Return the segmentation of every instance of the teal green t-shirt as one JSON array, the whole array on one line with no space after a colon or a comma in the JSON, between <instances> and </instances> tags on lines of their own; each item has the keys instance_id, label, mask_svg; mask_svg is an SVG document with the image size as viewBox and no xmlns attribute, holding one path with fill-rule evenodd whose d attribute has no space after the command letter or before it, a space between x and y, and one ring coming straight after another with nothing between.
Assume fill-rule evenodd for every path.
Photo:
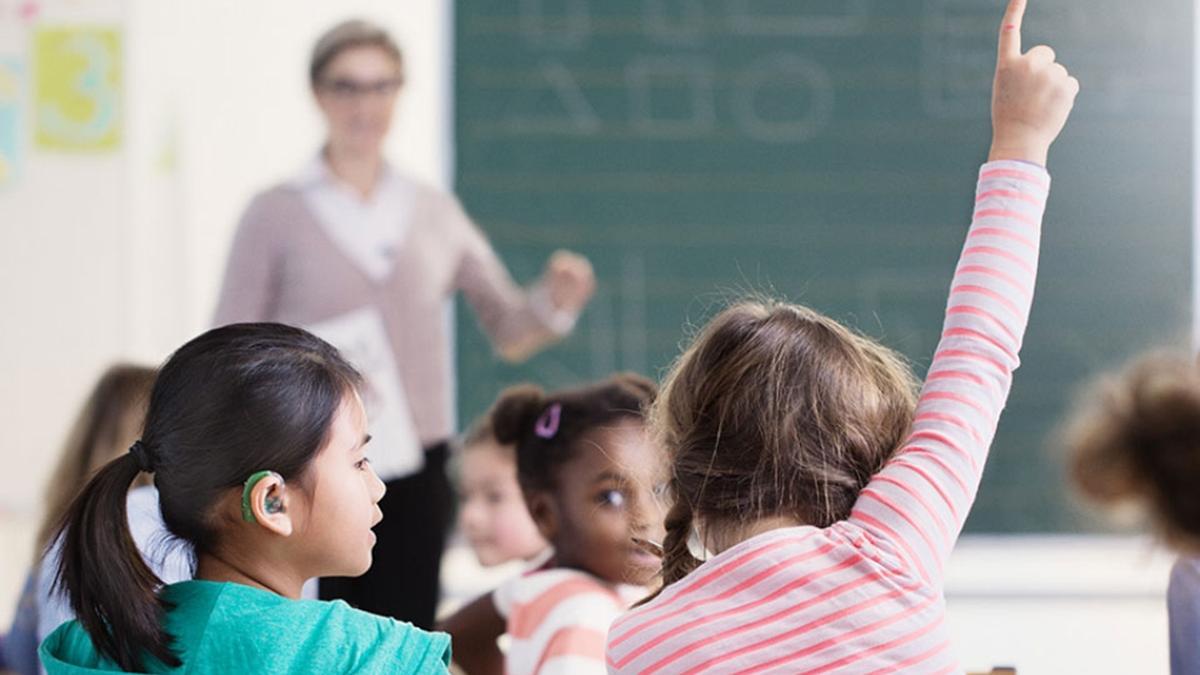
<instances>
[{"instance_id":1,"label":"teal green t-shirt","mask_svg":"<svg viewBox=\"0 0 1200 675\"><path fill-rule=\"evenodd\" d=\"M171 669L150 656L145 659L145 673L446 673L450 658L449 635L427 632L395 620L357 610L340 601L293 600L262 590L239 584L195 580L164 587L164 598L175 606L166 615L165 629L175 638L173 648L183 666ZM40 646L40 656L49 675L81 675L87 673L120 671L119 666L96 650L88 634L76 620L58 627Z\"/></svg>"}]
</instances>

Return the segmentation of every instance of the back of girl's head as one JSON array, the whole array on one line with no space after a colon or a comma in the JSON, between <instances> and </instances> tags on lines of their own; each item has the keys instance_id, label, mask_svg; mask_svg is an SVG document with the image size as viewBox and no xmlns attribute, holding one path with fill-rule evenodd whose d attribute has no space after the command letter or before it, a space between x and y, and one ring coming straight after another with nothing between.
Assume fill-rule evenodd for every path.
<instances>
[{"instance_id":1,"label":"back of girl's head","mask_svg":"<svg viewBox=\"0 0 1200 675\"><path fill-rule=\"evenodd\" d=\"M71 428L46 492L45 516L38 533L36 550L39 556L44 552L54 531L71 500L94 471L126 451L141 429L155 373L154 369L130 364L118 364L108 368L94 386Z\"/></svg>"},{"instance_id":2,"label":"back of girl's head","mask_svg":"<svg viewBox=\"0 0 1200 675\"><path fill-rule=\"evenodd\" d=\"M98 648L125 669L138 669L147 652L170 666L179 663L169 648L170 638L161 627L163 609L156 596L161 583L143 562L126 525L125 492L143 467L153 471L164 521L171 533L192 545L197 553L209 553L220 547L226 523L213 506L254 472L270 469L305 486L305 469L323 445L339 405L358 386L359 376L333 347L305 331L277 324L237 324L209 331L181 347L161 368L151 394L138 454L130 452L102 469L75 500L63 521L63 554L58 581L67 591L74 611Z\"/></svg>"},{"instance_id":3,"label":"back of girl's head","mask_svg":"<svg viewBox=\"0 0 1200 675\"><path fill-rule=\"evenodd\" d=\"M1194 552L1200 551L1200 370L1185 356L1159 352L1138 358L1120 374L1104 378L1093 387L1088 397L1079 405L1066 429L1065 437L1070 456L1070 473L1084 495L1102 503L1139 502L1147 506L1156 526L1172 545Z\"/></svg>"},{"instance_id":4,"label":"back of girl's head","mask_svg":"<svg viewBox=\"0 0 1200 675\"><path fill-rule=\"evenodd\" d=\"M548 394L534 385L518 385L503 391L491 412L491 427L497 441L502 444L514 444L516 448L518 479L524 491L552 491L555 487L558 469L577 456L585 444L581 442L597 431L629 419L641 421L656 392L655 383L641 376L627 373L618 375L592 385Z\"/></svg>"},{"instance_id":5,"label":"back of girl's head","mask_svg":"<svg viewBox=\"0 0 1200 675\"><path fill-rule=\"evenodd\" d=\"M790 517L811 525L826 526L847 517L860 491L898 448L908 431L916 401L916 380L899 355L812 310L784 303L742 302L727 309L710 321L671 369L651 413L651 431L670 459L673 503L665 521L664 585L677 581L699 564L686 545L697 519L707 528L728 528L766 517Z\"/></svg>"}]
</instances>

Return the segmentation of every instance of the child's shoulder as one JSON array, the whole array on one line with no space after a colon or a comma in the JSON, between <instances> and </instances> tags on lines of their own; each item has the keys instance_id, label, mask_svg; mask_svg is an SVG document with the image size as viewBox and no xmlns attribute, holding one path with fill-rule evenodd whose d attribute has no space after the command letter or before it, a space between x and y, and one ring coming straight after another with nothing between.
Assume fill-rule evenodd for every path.
<instances>
[{"instance_id":1,"label":"child's shoulder","mask_svg":"<svg viewBox=\"0 0 1200 675\"><path fill-rule=\"evenodd\" d=\"M508 581L495 591L494 598L498 609L510 622L527 623L531 621L538 624L551 612L565 612L569 614L592 613L603 615L623 610L628 604L623 598L619 588L585 572L562 568L556 568L534 572Z\"/></svg>"},{"instance_id":2,"label":"child's shoulder","mask_svg":"<svg viewBox=\"0 0 1200 675\"><path fill-rule=\"evenodd\" d=\"M584 572L566 569L552 569L524 576L511 582L512 599L507 619L507 633L513 642L509 652L509 666L532 659L529 665L541 659L543 652L570 647L569 652L602 654L604 637L610 625L627 606L618 588ZM522 667L512 667L513 672L526 672Z\"/></svg>"},{"instance_id":3,"label":"child's shoulder","mask_svg":"<svg viewBox=\"0 0 1200 675\"><path fill-rule=\"evenodd\" d=\"M202 638L195 646L196 654L229 649L242 653L260 653L276 664L292 663L298 667L319 666L321 670L348 672L372 669L378 663L408 664L414 667L400 669L411 672L443 667L449 663L450 645L448 635L424 631L409 624L355 609L341 601L293 600L262 590L238 584L193 581L168 586L167 599L177 601L172 622L182 635L200 630ZM215 656L209 653L200 657L208 661ZM280 640L278 636L289 636L289 640Z\"/></svg>"},{"instance_id":4,"label":"child's shoulder","mask_svg":"<svg viewBox=\"0 0 1200 675\"><path fill-rule=\"evenodd\" d=\"M504 585L510 593L515 601L529 601L549 594L561 598L583 595L594 595L612 598L619 597L615 587L586 572L564 568L553 568L533 571L511 580Z\"/></svg>"},{"instance_id":5,"label":"child's shoulder","mask_svg":"<svg viewBox=\"0 0 1200 675\"><path fill-rule=\"evenodd\" d=\"M122 670L112 660L105 657L97 650L90 637L77 620L72 620L61 625L50 634L46 638L39 647L39 658L43 666L50 675L81 675L87 673L118 671Z\"/></svg>"}]
</instances>

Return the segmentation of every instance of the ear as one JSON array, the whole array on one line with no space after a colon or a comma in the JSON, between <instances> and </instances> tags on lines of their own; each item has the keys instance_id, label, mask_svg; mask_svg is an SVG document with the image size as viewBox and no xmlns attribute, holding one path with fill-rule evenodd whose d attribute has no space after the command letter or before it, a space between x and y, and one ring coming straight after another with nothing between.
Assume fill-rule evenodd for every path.
<instances>
[{"instance_id":1,"label":"ear","mask_svg":"<svg viewBox=\"0 0 1200 675\"><path fill-rule=\"evenodd\" d=\"M560 520L557 504L548 493L541 491L527 492L524 495L527 508L541 536L548 542L553 541L557 534Z\"/></svg>"},{"instance_id":2,"label":"ear","mask_svg":"<svg viewBox=\"0 0 1200 675\"><path fill-rule=\"evenodd\" d=\"M293 523L288 511L288 501L287 488L283 479L276 473L270 472L255 483L249 491L249 510L258 525L280 536L290 536L293 531Z\"/></svg>"}]
</instances>

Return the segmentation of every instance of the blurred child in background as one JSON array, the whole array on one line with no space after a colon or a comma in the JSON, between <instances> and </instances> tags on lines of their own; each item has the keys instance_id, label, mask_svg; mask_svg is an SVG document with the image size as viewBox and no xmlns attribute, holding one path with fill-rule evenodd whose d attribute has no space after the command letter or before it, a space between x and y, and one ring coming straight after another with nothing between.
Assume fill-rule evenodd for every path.
<instances>
[{"instance_id":1,"label":"blurred child in background","mask_svg":"<svg viewBox=\"0 0 1200 675\"><path fill-rule=\"evenodd\" d=\"M26 581L6 648L8 666L22 675L39 672L37 645L58 625L74 617L65 596L51 591L53 568L56 551L52 549L52 536L72 500L87 481L103 466L124 453L139 434L155 373L152 368L128 364L116 364L107 369L92 388L70 431L45 492L44 514L35 539L35 561ZM169 548L166 541L156 540L153 535L163 531L157 508L157 494L144 474L136 480L128 498L131 526L140 549L162 577L174 582L190 575L190 560L185 553Z\"/></svg>"},{"instance_id":2,"label":"blurred child in background","mask_svg":"<svg viewBox=\"0 0 1200 675\"><path fill-rule=\"evenodd\" d=\"M1075 483L1087 497L1104 504L1133 503L1147 512L1156 531L1180 556L1172 570L1168 589L1171 671L1176 675L1200 674L1200 370L1190 358L1161 351L1139 357L1121 373L1101 380L1078 408L1067 427L1066 439L1071 458L1070 470Z\"/></svg>"},{"instance_id":3,"label":"blurred child in background","mask_svg":"<svg viewBox=\"0 0 1200 675\"><path fill-rule=\"evenodd\" d=\"M548 554L548 546L526 508L517 476L516 448L512 443L502 444L495 437L489 417L485 417L474 426L464 439L460 456L460 496L459 526L482 567L493 567L513 561L532 562Z\"/></svg>"}]
</instances>

